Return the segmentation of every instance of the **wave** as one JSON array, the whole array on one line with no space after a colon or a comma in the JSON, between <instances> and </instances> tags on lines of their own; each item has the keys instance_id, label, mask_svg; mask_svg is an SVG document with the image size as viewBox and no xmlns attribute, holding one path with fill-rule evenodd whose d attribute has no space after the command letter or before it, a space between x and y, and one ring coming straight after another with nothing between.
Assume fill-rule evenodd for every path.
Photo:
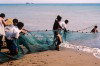
<instances>
[{"instance_id":1,"label":"wave","mask_svg":"<svg viewBox=\"0 0 100 66\"><path fill-rule=\"evenodd\" d=\"M97 58L100 59L100 49L98 48L93 48L85 46L77 45L70 44L69 42L65 42L60 45L62 47L74 49L86 52L91 53Z\"/></svg>"}]
</instances>

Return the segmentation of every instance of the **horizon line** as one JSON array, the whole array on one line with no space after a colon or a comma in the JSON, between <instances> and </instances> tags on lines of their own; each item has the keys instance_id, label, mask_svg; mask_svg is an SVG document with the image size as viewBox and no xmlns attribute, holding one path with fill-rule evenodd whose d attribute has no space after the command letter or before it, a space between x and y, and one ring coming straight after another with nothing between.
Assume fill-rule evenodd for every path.
<instances>
[{"instance_id":1,"label":"horizon line","mask_svg":"<svg viewBox=\"0 0 100 66\"><path fill-rule=\"evenodd\" d=\"M0 3L1 4L28 4L26 3L33 4L100 4L100 3L37 3L31 2L28 2L24 3Z\"/></svg>"}]
</instances>

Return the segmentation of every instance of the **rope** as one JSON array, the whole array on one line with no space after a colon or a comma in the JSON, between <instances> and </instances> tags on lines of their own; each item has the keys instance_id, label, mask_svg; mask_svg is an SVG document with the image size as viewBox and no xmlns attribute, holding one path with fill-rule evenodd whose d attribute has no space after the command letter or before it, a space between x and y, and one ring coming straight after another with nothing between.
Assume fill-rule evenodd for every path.
<instances>
[{"instance_id":1,"label":"rope","mask_svg":"<svg viewBox=\"0 0 100 66\"><path fill-rule=\"evenodd\" d=\"M69 32L70 31L74 32L87 33L91 33L89 32L83 32L86 30L90 28L96 26L94 25L98 25L96 24L91 26L90 26L83 29L77 30L66 30ZM58 31L56 30L49 30L45 29L47 30L42 30L30 31L28 32L41 32L54 31ZM61 31L63 31L62 29ZM99 32L98 31L98 33L99 33Z\"/></svg>"},{"instance_id":2,"label":"rope","mask_svg":"<svg viewBox=\"0 0 100 66\"><path fill-rule=\"evenodd\" d=\"M90 26L86 28L79 30L77 30L77 32L82 31L83 33L84 30L88 30L87 29L92 27L96 25L97 24Z\"/></svg>"}]
</instances>

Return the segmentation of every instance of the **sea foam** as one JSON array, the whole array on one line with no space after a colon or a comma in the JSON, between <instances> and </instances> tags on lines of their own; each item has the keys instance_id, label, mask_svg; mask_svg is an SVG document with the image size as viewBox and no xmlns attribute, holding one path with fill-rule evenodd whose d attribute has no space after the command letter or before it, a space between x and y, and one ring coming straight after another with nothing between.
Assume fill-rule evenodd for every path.
<instances>
[{"instance_id":1,"label":"sea foam","mask_svg":"<svg viewBox=\"0 0 100 66\"><path fill-rule=\"evenodd\" d=\"M77 45L70 44L69 42L65 42L60 45L62 47L74 49L82 51L89 53L92 53L96 58L100 59L100 49L98 48L93 48L85 46Z\"/></svg>"}]
</instances>

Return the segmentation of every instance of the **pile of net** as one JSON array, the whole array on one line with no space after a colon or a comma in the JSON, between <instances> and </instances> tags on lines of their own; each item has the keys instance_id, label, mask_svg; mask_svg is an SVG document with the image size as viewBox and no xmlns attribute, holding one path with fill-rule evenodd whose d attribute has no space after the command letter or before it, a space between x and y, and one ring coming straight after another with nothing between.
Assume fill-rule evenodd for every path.
<instances>
[{"instance_id":1,"label":"pile of net","mask_svg":"<svg viewBox=\"0 0 100 66\"><path fill-rule=\"evenodd\" d=\"M14 59L19 59L20 58L24 55L30 50L32 54L34 52L39 52L48 50L52 50L55 49L55 46L53 42L53 33L50 31L32 31L34 32L29 32L25 34L21 34L21 35L17 41L18 53L18 54L14 56L10 56L5 52L0 52L0 62L10 61L8 60L13 59L16 60Z\"/></svg>"},{"instance_id":2,"label":"pile of net","mask_svg":"<svg viewBox=\"0 0 100 66\"><path fill-rule=\"evenodd\" d=\"M49 31L37 31L29 32L25 34L21 34L21 35L17 41L18 50L18 54L14 56L10 56L5 52L0 52L0 63L8 61L13 59L14 60L19 59L25 55L30 49L31 53L44 51L49 50L54 50L55 48L54 40L54 36L53 31L49 30L51 31L47 30ZM68 31L66 32L62 31L61 33L63 41L63 42L67 42L66 41L70 43L72 43L76 44L74 43L79 44L79 43L86 44L87 46L87 43L94 43L90 41L94 41L98 42L100 37L99 36L100 34L98 33L99 34L86 33L82 33L78 32Z\"/></svg>"}]
</instances>

